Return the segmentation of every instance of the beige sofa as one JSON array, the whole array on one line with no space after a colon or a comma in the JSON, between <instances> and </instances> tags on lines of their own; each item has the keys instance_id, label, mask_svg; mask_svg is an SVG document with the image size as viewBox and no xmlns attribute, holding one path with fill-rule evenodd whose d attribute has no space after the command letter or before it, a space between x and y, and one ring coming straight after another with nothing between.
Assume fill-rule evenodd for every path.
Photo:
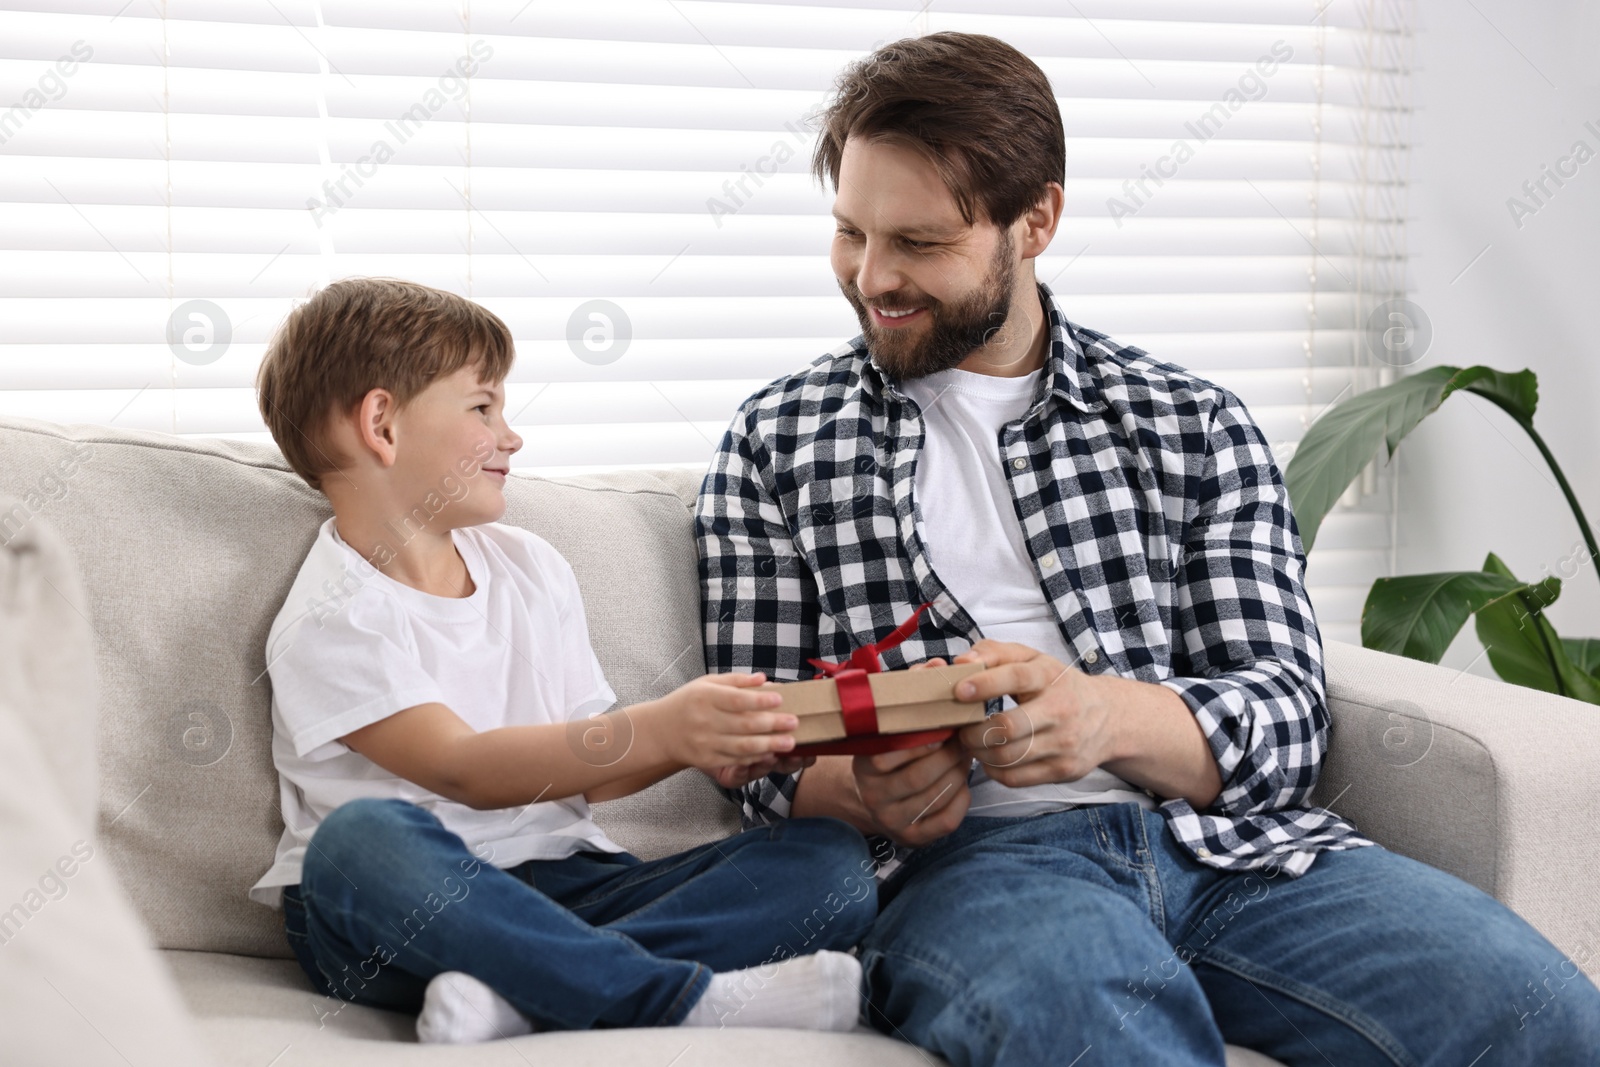
<instances>
[{"instance_id":1,"label":"beige sofa","mask_svg":"<svg viewBox=\"0 0 1600 1067\"><path fill-rule=\"evenodd\" d=\"M851 1034L661 1029L537 1035L475 1047L420 1047L410 1017L325 1000L310 990L284 944L278 914L249 902L245 891L270 864L281 828L262 652L267 630L328 507L266 446L11 419L0 426L0 558L7 657L0 678L0 714L18 743L0 746L0 776L44 849L0 851L0 909L12 906L79 825L95 851L64 899L31 913L0 954L0 1005L34 1004L5 1027L10 1054L78 1064L209 1062L255 1067L325 1064L768 1064L928 1064L933 1057L867 1030ZM1600 959L1600 913L1591 890L1600 876L1600 709L1338 643L1327 647L1334 730L1317 797L1389 847L1457 874L1514 907L1594 976ZM696 472L664 470L561 479L511 478L507 521L537 531L574 564L600 662L624 705L662 695L703 671L696 562L689 507L700 483ZM736 811L693 771L633 797L597 806L597 820L626 847L649 858L737 831ZM1229 1050L1232 1065L1276 1062L1245 1050ZM7 835L33 832L21 814ZM181 1030L199 1038L192 1062Z\"/></svg>"}]
</instances>

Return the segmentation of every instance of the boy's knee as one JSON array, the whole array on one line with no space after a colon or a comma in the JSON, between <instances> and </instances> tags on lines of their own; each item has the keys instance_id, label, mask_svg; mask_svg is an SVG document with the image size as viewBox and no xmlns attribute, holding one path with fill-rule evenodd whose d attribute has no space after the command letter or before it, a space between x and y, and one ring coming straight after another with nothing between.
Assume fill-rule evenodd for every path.
<instances>
[{"instance_id":1,"label":"boy's knee","mask_svg":"<svg viewBox=\"0 0 1600 1067\"><path fill-rule=\"evenodd\" d=\"M366 797L349 801L334 809L319 825L317 833L344 834L352 832L384 832L388 827L410 821L416 813L427 814L414 804L397 798L378 798Z\"/></svg>"},{"instance_id":2,"label":"boy's knee","mask_svg":"<svg viewBox=\"0 0 1600 1067\"><path fill-rule=\"evenodd\" d=\"M416 823L419 816L425 820L434 817L410 802L393 798L359 798L341 805L324 818L314 832L304 861L307 872L324 862L338 865L340 855L349 856L352 846L366 849L391 847L387 844L395 835L405 832Z\"/></svg>"},{"instance_id":3,"label":"boy's knee","mask_svg":"<svg viewBox=\"0 0 1600 1067\"><path fill-rule=\"evenodd\" d=\"M869 847L859 831L844 821L829 817L809 817L785 821L781 837L786 847L801 849L805 881L829 913L837 916L833 938L836 943L825 947L845 948L858 942L876 917L878 911L876 870Z\"/></svg>"},{"instance_id":4,"label":"boy's knee","mask_svg":"<svg viewBox=\"0 0 1600 1067\"><path fill-rule=\"evenodd\" d=\"M776 824L777 833L786 843L803 845L816 851L822 860L829 860L853 867L864 861L868 862L870 870L871 852L866 840L859 830L840 819L829 817L803 817L788 819Z\"/></svg>"}]
</instances>

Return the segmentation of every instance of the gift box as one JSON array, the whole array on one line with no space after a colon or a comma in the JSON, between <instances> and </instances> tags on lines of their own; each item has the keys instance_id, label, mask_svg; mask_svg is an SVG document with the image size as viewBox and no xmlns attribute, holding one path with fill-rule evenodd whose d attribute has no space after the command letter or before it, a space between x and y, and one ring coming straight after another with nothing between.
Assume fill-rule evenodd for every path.
<instances>
[{"instance_id":1,"label":"gift box","mask_svg":"<svg viewBox=\"0 0 1600 1067\"><path fill-rule=\"evenodd\" d=\"M790 683L766 683L758 688L779 691L784 699L777 711L797 716L795 755L863 754L930 743L948 738L957 728L985 719L985 704L981 701L958 701L954 694L957 683L986 669L980 662L925 668L861 674L860 679L872 701L872 720L852 730L841 699L841 684L848 700L850 676L844 675Z\"/></svg>"},{"instance_id":2,"label":"gift box","mask_svg":"<svg viewBox=\"0 0 1600 1067\"><path fill-rule=\"evenodd\" d=\"M855 649L845 664L809 659L826 677L807 681L763 684L760 689L780 691L783 701L780 710L798 717L794 755L865 754L922 745L947 739L958 728L984 719L986 710L983 701L958 701L954 695L957 683L986 669L981 662L882 672L878 654L895 646L916 631L919 616L932 602L925 602L885 639Z\"/></svg>"}]
</instances>

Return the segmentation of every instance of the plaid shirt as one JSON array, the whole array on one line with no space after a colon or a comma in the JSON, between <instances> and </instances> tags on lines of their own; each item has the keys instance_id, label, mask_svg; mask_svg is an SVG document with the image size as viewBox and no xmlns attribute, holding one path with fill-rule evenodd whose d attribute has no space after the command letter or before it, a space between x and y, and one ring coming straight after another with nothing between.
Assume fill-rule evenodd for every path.
<instances>
[{"instance_id":1,"label":"plaid shirt","mask_svg":"<svg viewBox=\"0 0 1600 1067\"><path fill-rule=\"evenodd\" d=\"M1198 861L1220 869L1278 868L1298 877L1319 851L1373 844L1333 812L1306 805L1324 756L1329 722L1319 633L1302 584L1303 553L1284 487L1266 441L1237 397L1202 378L1069 321L1049 287L1039 285L1051 341L1039 392L1025 418L1002 429L997 447L1041 589L1080 668L1168 686L1184 700L1202 727L1221 774L1222 792L1204 813L1179 797L1159 805L1173 835ZM708 672L763 671L775 682L814 677L808 656L841 662L855 647L882 638L926 599L934 602L914 635L882 656L885 670L960 654L984 635L932 571L919 536L912 482L925 433L920 410L872 360L859 337L752 395L733 418L704 481L695 510ZM726 793L740 804L746 828L787 816L799 775L774 775ZM884 878L909 854L881 838L873 842Z\"/></svg>"}]
</instances>

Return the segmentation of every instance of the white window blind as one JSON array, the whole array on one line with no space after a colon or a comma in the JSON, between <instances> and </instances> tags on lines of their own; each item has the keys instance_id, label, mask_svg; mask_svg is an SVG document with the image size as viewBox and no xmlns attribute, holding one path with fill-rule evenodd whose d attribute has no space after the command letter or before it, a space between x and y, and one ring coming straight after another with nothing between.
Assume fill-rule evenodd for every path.
<instances>
[{"instance_id":1,"label":"white window blind","mask_svg":"<svg viewBox=\"0 0 1600 1067\"><path fill-rule=\"evenodd\" d=\"M740 400L859 331L828 267L831 194L808 178L813 115L842 67L886 40L947 29L995 34L1025 51L1048 73L1059 99L1067 134L1066 220L1036 272L1066 297L1072 318L1209 376L1242 396L1285 464L1304 427L1333 399L1383 380L1359 329L1371 307L1403 290L1407 19L1400 3L1224 0L1199 7L1179 0L1025 0L795 4L685 0L446 2L351 0L63 0L0 5L0 413L70 422L108 423L180 434L267 439L254 403L252 378L269 334L294 303L330 279L367 273L410 278L472 296L508 322L519 350L507 407L526 443L516 465L553 474L616 466L705 465ZM1329 635L1351 639L1367 583L1386 570L1391 541L1384 489L1371 477L1319 534L1311 591Z\"/></svg>"}]
</instances>

